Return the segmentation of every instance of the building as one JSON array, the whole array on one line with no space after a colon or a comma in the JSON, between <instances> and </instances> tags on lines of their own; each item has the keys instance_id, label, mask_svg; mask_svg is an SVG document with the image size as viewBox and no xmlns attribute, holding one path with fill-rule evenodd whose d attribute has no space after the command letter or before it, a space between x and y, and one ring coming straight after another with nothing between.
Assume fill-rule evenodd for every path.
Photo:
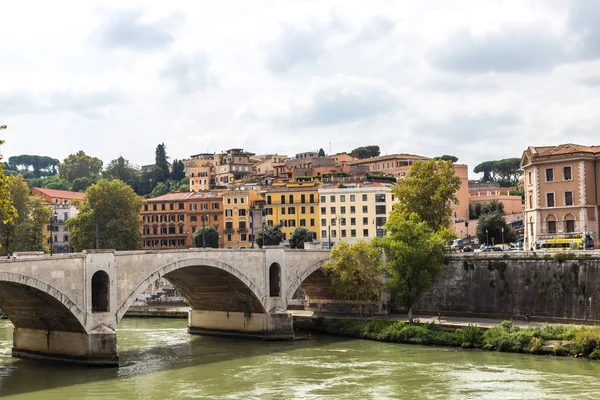
<instances>
[{"instance_id":1,"label":"building","mask_svg":"<svg viewBox=\"0 0 600 400\"><path fill-rule=\"evenodd\" d=\"M209 163L199 166L189 167L190 190L194 192L205 191L209 190L214 187L215 183L215 179L214 174L215 169L213 165Z\"/></svg>"},{"instance_id":2,"label":"building","mask_svg":"<svg viewBox=\"0 0 600 400\"><path fill-rule=\"evenodd\" d=\"M319 209L319 199L318 195L319 183L312 181L307 182L296 182L281 184L275 184L261 193L265 200L265 219L268 226L280 225L281 229L284 234L284 240L288 240L291 235L297 227L305 227L313 233L316 240L320 240Z\"/></svg>"},{"instance_id":3,"label":"building","mask_svg":"<svg viewBox=\"0 0 600 400\"><path fill-rule=\"evenodd\" d=\"M525 209L524 213L525 235L525 249L535 248L536 241L553 236L583 235L587 231L593 235L595 248L598 248L600 189L600 146L585 146L573 144L562 144L557 146L530 146L523 152L521 163L524 173Z\"/></svg>"},{"instance_id":4,"label":"building","mask_svg":"<svg viewBox=\"0 0 600 400\"><path fill-rule=\"evenodd\" d=\"M256 175L275 176L276 172L274 165L283 163L288 157L284 155L270 154L260 156L261 160L253 165L253 170Z\"/></svg>"},{"instance_id":5,"label":"building","mask_svg":"<svg viewBox=\"0 0 600 400\"><path fill-rule=\"evenodd\" d=\"M173 192L145 200L141 214L142 218L142 244L144 249L166 249L194 247L192 235L198 229L212 224L219 232L223 232L223 198L221 193L211 192ZM221 234L220 247L223 247L223 239Z\"/></svg>"},{"instance_id":6,"label":"building","mask_svg":"<svg viewBox=\"0 0 600 400\"><path fill-rule=\"evenodd\" d=\"M323 186L318 190L320 211L320 236L324 247L329 247L329 243L334 244L342 240L352 243L358 240L370 240L375 237L383 237L385 233L384 226L395 198L391 192L392 185L374 182L346 183L342 189L334 186Z\"/></svg>"},{"instance_id":7,"label":"building","mask_svg":"<svg viewBox=\"0 0 600 400\"><path fill-rule=\"evenodd\" d=\"M64 253L73 252L74 250L70 242L70 237L69 232L65 224L68 219L77 215L78 209L75 203L78 201L84 201L85 194L80 192L75 192L60 190L34 187L31 190L31 196L38 196L44 198L47 204L52 205L52 212L51 223L48 231L52 231L49 241L49 245L52 249L52 253Z\"/></svg>"},{"instance_id":8,"label":"building","mask_svg":"<svg viewBox=\"0 0 600 400\"><path fill-rule=\"evenodd\" d=\"M503 204L505 214L510 215L518 214L522 216L524 209L522 202L522 197L519 195L513 195L509 194L511 188L506 187L502 187L497 183L494 185L486 185L484 189L478 186L480 185L472 186L469 181L469 204L472 208L477 204L482 205L494 201Z\"/></svg>"},{"instance_id":9,"label":"building","mask_svg":"<svg viewBox=\"0 0 600 400\"><path fill-rule=\"evenodd\" d=\"M225 247L254 247L255 235L262 226L262 206L264 202L258 191L242 187L232 190L223 191L224 229L223 234ZM259 215L255 214L255 210L260 210Z\"/></svg>"},{"instance_id":10,"label":"building","mask_svg":"<svg viewBox=\"0 0 600 400\"><path fill-rule=\"evenodd\" d=\"M253 169L252 167L254 163L253 159L254 153L246 152L242 149L237 148L227 150L225 153L220 155L219 160L215 168L215 183L219 186L230 186L236 181L253 174Z\"/></svg>"}]
</instances>

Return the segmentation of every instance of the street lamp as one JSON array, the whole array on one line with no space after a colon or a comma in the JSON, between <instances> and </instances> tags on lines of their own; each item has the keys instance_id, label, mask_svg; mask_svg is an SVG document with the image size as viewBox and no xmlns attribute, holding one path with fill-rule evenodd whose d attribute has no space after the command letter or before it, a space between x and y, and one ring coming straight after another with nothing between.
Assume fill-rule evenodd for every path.
<instances>
[{"instance_id":1,"label":"street lamp","mask_svg":"<svg viewBox=\"0 0 600 400\"><path fill-rule=\"evenodd\" d=\"M502 237L502 244L504 247L504 227L501 227Z\"/></svg>"},{"instance_id":2,"label":"street lamp","mask_svg":"<svg viewBox=\"0 0 600 400\"><path fill-rule=\"evenodd\" d=\"M201 217L202 221L202 244L203 250L205 247L205 221L206 215L204 214L203 213Z\"/></svg>"},{"instance_id":3,"label":"street lamp","mask_svg":"<svg viewBox=\"0 0 600 400\"><path fill-rule=\"evenodd\" d=\"M485 230L486 234L486 246L489 246L489 240L488 233L488 229Z\"/></svg>"},{"instance_id":4,"label":"street lamp","mask_svg":"<svg viewBox=\"0 0 600 400\"><path fill-rule=\"evenodd\" d=\"M50 221L50 242L49 240L50 246L50 254L52 257L53 253L53 239L54 225L54 221L56 217L57 219L58 214L56 210L53 210L55 211L51 214Z\"/></svg>"}]
</instances>

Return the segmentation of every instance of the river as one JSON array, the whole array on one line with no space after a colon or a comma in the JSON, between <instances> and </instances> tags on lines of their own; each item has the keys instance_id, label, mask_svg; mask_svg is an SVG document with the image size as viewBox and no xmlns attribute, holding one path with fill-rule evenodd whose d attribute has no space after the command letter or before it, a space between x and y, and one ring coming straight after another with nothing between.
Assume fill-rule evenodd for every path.
<instances>
[{"instance_id":1,"label":"river","mask_svg":"<svg viewBox=\"0 0 600 400\"><path fill-rule=\"evenodd\" d=\"M119 350L122 364L121 368L92 368L63 364L52 364L12 358L10 354L12 343L12 326L8 320L0 321L0 398L5 399L36 399L53 400L82 399L285 399L595 399L600 398L600 363L578 359L476 351L411 345L390 344L318 335L313 335L311 340L291 342L269 342L195 336L187 334L185 329L186 319L123 319L118 328Z\"/></svg>"}]
</instances>

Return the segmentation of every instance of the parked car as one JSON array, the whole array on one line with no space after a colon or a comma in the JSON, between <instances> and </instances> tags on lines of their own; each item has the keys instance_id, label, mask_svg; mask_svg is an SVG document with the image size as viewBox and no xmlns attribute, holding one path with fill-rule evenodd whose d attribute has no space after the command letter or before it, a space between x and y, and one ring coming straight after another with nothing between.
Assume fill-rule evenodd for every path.
<instances>
[{"instance_id":1,"label":"parked car","mask_svg":"<svg viewBox=\"0 0 600 400\"><path fill-rule=\"evenodd\" d=\"M465 246L462 251L465 252L472 252L474 251L472 247L470 246Z\"/></svg>"}]
</instances>

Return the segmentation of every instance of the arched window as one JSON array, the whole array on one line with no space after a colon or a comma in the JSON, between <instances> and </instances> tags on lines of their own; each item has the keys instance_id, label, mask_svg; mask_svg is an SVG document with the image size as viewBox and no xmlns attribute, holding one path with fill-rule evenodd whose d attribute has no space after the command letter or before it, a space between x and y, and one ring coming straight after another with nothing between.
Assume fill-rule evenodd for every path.
<instances>
[{"instance_id":1,"label":"arched window","mask_svg":"<svg viewBox=\"0 0 600 400\"><path fill-rule=\"evenodd\" d=\"M565 230L568 234L569 233L575 232L575 218L573 214L567 214L565 217Z\"/></svg>"},{"instance_id":2,"label":"arched window","mask_svg":"<svg viewBox=\"0 0 600 400\"><path fill-rule=\"evenodd\" d=\"M281 283L280 285L281 278L281 270L279 264L274 263L270 266L269 273L269 289L270 297L281 297Z\"/></svg>"},{"instance_id":3,"label":"arched window","mask_svg":"<svg viewBox=\"0 0 600 400\"><path fill-rule=\"evenodd\" d=\"M545 233L557 233L557 221L555 216L553 215L549 215L546 220L547 228L547 232Z\"/></svg>"},{"instance_id":4,"label":"arched window","mask_svg":"<svg viewBox=\"0 0 600 400\"><path fill-rule=\"evenodd\" d=\"M92 290L92 312L105 312L109 311L109 295L110 281L109 277L107 273L103 271L98 271L93 275L91 284Z\"/></svg>"}]
</instances>

